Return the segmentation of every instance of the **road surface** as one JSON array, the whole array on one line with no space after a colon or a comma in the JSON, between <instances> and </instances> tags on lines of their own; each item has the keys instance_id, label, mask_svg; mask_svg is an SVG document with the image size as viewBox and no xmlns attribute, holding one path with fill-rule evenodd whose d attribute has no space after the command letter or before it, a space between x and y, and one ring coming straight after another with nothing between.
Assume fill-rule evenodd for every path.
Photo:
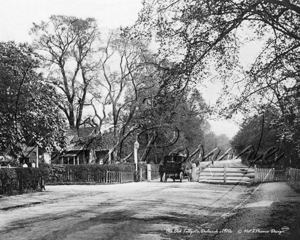
<instances>
[{"instance_id":1,"label":"road surface","mask_svg":"<svg viewBox=\"0 0 300 240\"><path fill-rule=\"evenodd\" d=\"M300 203L299 195L291 189L284 183L268 183L258 186L213 185L194 182L189 182L185 179L182 183L169 180L166 184L158 181L109 185L83 186L47 186L46 192L10 197L3 197L0 201L2 205L0 212L0 239L15 240L28 239L33 240L70 239L125 239L149 240L161 239L300 239L299 225L300 219L299 215ZM18 207L18 201L23 204ZM269 232L273 229L278 232Z\"/></svg>"}]
</instances>

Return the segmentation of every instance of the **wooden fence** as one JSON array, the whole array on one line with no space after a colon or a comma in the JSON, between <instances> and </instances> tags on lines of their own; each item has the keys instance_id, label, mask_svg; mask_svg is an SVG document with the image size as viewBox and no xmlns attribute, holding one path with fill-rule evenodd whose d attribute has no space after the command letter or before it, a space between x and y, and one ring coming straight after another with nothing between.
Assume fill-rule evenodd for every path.
<instances>
[{"instance_id":1,"label":"wooden fence","mask_svg":"<svg viewBox=\"0 0 300 240\"><path fill-rule=\"evenodd\" d=\"M218 183L222 183L226 184L231 183L250 183L255 182L253 183L270 182L279 182L287 180L287 174L286 170L277 170L273 168L258 168L232 167L230 168L226 167L220 168L222 167L215 167L211 168L207 168L203 169L200 173L199 181L201 182ZM296 174L291 172L290 175L294 176Z\"/></svg>"},{"instance_id":2,"label":"wooden fence","mask_svg":"<svg viewBox=\"0 0 300 240\"><path fill-rule=\"evenodd\" d=\"M232 184L243 183L248 184L246 183L251 183L253 178L254 178L254 169L241 167L228 167L224 166L226 167L219 167L207 168L200 170L199 182L216 183Z\"/></svg>"},{"instance_id":3,"label":"wooden fence","mask_svg":"<svg viewBox=\"0 0 300 240\"><path fill-rule=\"evenodd\" d=\"M286 181L287 177L286 176L286 171L285 169L281 170L277 170L274 168L255 168L255 175L254 182L258 183L261 182L281 182Z\"/></svg>"},{"instance_id":4,"label":"wooden fence","mask_svg":"<svg viewBox=\"0 0 300 240\"><path fill-rule=\"evenodd\" d=\"M275 174L275 169L273 168L255 168L255 175L254 182L273 182Z\"/></svg>"},{"instance_id":5,"label":"wooden fence","mask_svg":"<svg viewBox=\"0 0 300 240\"><path fill-rule=\"evenodd\" d=\"M286 177L287 175L287 183L293 188L299 191L300 189L300 169L290 168L289 168L285 171L287 172Z\"/></svg>"},{"instance_id":6,"label":"wooden fence","mask_svg":"<svg viewBox=\"0 0 300 240\"><path fill-rule=\"evenodd\" d=\"M79 176L78 172L72 171L73 170L69 170L65 172L60 174L58 178L56 178L48 179L46 183L48 185L65 184L107 184L118 183L133 182L134 180L134 172L130 172L108 171L101 171L93 172L83 171Z\"/></svg>"}]
</instances>

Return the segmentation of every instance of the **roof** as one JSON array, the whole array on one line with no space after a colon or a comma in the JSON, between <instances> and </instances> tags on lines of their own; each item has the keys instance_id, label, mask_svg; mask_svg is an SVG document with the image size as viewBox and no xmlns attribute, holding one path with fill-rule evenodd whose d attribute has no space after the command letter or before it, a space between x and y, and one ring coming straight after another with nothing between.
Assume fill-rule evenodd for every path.
<instances>
[{"instance_id":1,"label":"roof","mask_svg":"<svg viewBox=\"0 0 300 240\"><path fill-rule=\"evenodd\" d=\"M63 157L75 157L81 152L79 151L69 151L65 154L61 156Z\"/></svg>"},{"instance_id":2,"label":"roof","mask_svg":"<svg viewBox=\"0 0 300 240\"><path fill-rule=\"evenodd\" d=\"M99 128L95 127L87 127L89 128L70 129L65 131L65 136L67 137L69 141L67 149L70 150L77 150L94 148L96 150L110 149L113 145L112 137L112 133L107 131L103 133L99 132Z\"/></svg>"},{"instance_id":3,"label":"roof","mask_svg":"<svg viewBox=\"0 0 300 240\"><path fill-rule=\"evenodd\" d=\"M65 130L65 135L68 136L73 136L84 137L92 135L97 133L98 128L96 127L87 127L87 128L71 129L69 129Z\"/></svg>"},{"instance_id":4,"label":"roof","mask_svg":"<svg viewBox=\"0 0 300 240\"><path fill-rule=\"evenodd\" d=\"M105 133L110 132L109 130L114 126L112 125L105 124L101 126L101 131L100 131L99 127L84 127L77 129L76 128L72 129L66 129L65 132L65 136L76 136L80 138L94 135L98 135L101 132L101 133Z\"/></svg>"}]
</instances>

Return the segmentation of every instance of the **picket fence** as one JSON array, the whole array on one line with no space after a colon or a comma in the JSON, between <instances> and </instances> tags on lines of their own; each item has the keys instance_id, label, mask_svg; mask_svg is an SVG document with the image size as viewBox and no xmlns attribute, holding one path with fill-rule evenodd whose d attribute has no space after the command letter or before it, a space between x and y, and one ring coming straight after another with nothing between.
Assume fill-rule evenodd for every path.
<instances>
[{"instance_id":1,"label":"picket fence","mask_svg":"<svg viewBox=\"0 0 300 240\"><path fill-rule=\"evenodd\" d=\"M286 170L277 170L273 168L255 168L255 175L254 182L279 182L286 181Z\"/></svg>"},{"instance_id":2,"label":"picket fence","mask_svg":"<svg viewBox=\"0 0 300 240\"><path fill-rule=\"evenodd\" d=\"M48 185L65 184L107 184L118 183L133 182L134 180L134 172L128 172L106 171L99 171L96 173L90 174L87 172L79 177L75 173L74 171L67 171L59 175L61 176L57 179L53 178L46 181L47 186Z\"/></svg>"},{"instance_id":3,"label":"picket fence","mask_svg":"<svg viewBox=\"0 0 300 240\"><path fill-rule=\"evenodd\" d=\"M287 183L293 188L299 191L300 191L300 169L290 168L288 168L287 171Z\"/></svg>"}]
</instances>

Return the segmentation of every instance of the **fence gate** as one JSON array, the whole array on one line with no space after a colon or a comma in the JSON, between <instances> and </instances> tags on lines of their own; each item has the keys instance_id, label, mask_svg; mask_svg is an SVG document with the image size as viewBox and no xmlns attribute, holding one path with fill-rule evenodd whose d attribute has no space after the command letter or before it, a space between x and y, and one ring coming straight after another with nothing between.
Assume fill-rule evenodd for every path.
<instances>
[{"instance_id":1,"label":"fence gate","mask_svg":"<svg viewBox=\"0 0 300 240\"><path fill-rule=\"evenodd\" d=\"M255 168L255 175L254 182L282 182L286 181L286 170L282 169L281 170L277 170L274 168Z\"/></svg>"}]
</instances>

